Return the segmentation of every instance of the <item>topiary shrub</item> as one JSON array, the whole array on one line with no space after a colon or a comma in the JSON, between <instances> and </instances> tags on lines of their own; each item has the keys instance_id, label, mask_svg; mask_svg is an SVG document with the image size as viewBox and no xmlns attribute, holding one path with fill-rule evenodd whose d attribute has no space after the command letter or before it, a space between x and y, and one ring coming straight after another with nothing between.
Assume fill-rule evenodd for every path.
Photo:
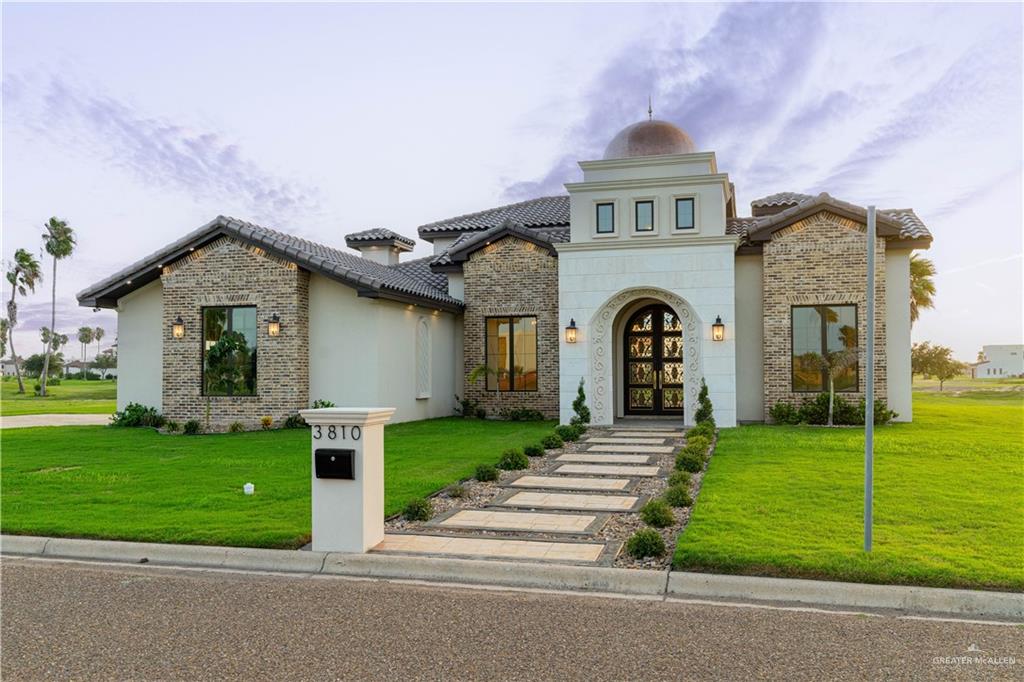
<instances>
[{"instance_id":1,"label":"topiary shrub","mask_svg":"<svg viewBox=\"0 0 1024 682\"><path fill-rule=\"evenodd\" d=\"M408 502L403 510L403 517L409 521L428 521L433 514L433 506L429 499L421 498L417 498Z\"/></svg>"},{"instance_id":2,"label":"topiary shrub","mask_svg":"<svg viewBox=\"0 0 1024 682\"><path fill-rule=\"evenodd\" d=\"M713 405L709 397L707 385L702 377L701 382L701 388L698 397L699 406L694 416L695 422L699 424L705 422L709 422L714 427L713 409Z\"/></svg>"},{"instance_id":3,"label":"topiary shrub","mask_svg":"<svg viewBox=\"0 0 1024 682\"><path fill-rule=\"evenodd\" d=\"M459 483L457 483L449 486L444 490L449 497L457 499L465 497L466 493L465 486Z\"/></svg>"},{"instance_id":4,"label":"topiary shrub","mask_svg":"<svg viewBox=\"0 0 1024 682\"><path fill-rule=\"evenodd\" d=\"M666 548L664 540L658 532L649 528L639 530L635 533L627 540L626 547L627 552L632 556L639 559L647 557L659 557L665 554Z\"/></svg>"},{"instance_id":5,"label":"topiary shrub","mask_svg":"<svg viewBox=\"0 0 1024 682\"><path fill-rule=\"evenodd\" d=\"M591 420L591 414L589 408L586 403L586 395L584 389L584 379L581 377L578 387L577 397L573 401L572 406L574 411L574 415L571 419L571 424L589 424Z\"/></svg>"},{"instance_id":6,"label":"topiary shrub","mask_svg":"<svg viewBox=\"0 0 1024 682\"><path fill-rule=\"evenodd\" d=\"M529 467L529 459L523 452L517 449L508 449L502 455L498 463L498 468L509 471L525 469Z\"/></svg>"},{"instance_id":7,"label":"topiary shrub","mask_svg":"<svg viewBox=\"0 0 1024 682\"><path fill-rule=\"evenodd\" d=\"M572 425L560 425L555 427L555 432L563 441L568 442L576 441L579 438L576 430Z\"/></svg>"},{"instance_id":8,"label":"topiary shrub","mask_svg":"<svg viewBox=\"0 0 1024 682\"><path fill-rule=\"evenodd\" d=\"M669 505L664 500L655 499L647 502L640 510L640 516L644 522L653 527L659 528L671 526L675 523L675 517Z\"/></svg>"},{"instance_id":9,"label":"topiary shrub","mask_svg":"<svg viewBox=\"0 0 1024 682\"><path fill-rule=\"evenodd\" d=\"M303 418L300 414L296 413L288 416L283 423L283 427L287 429L302 428L308 426Z\"/></svg>"},{"instance_id":10,"label":"topiary shrub","mask_svg":"<svg viewBox=\"0 0 1024 682\"><path fill-rule=\"evenodd\" d=\"M663 495L663 500L673 507L688 507L692 505L693 501L687 488L683 485L678 485L667 488Z\"/></svg>"},{"instance_id":11,"label":"topiary shrub","mask_svg":"<svg viewBox=\"0 0 1024 682\"><path fill-rule=\"evenodd\" d=\"M541 444L546 449L554 449L561 448L564 444L562 438L556 434L549 434L542 439Z\"/></svg>"},{"instance_id":12,"label":"topiary shrub","mask_svg":"<svg viewBox=\"0 0 1024 682\"><path fill-rule=\"evenodd\" d=\"M499 475L498 470L494 465L486 464L481 464L476 468L475 477L478 481L485 482L498 480Z\"/></svg>"},{"instance_id":13,"label":"topiary shrub","mask_svg":"<svg viewBox=\"0 0 1024 682\"><path fill-rule=\"evenodd\" d=\"M117 427L153 427L158 428L164 425L165 421L164 417L160 415L156 408L145 406L134 402L128 404L123 410L114 412L111 418L111 425Z\"/></svg>"},{"instance_id":14,"label":"topiary shrub","mask_svg":"<svg viewBox=\"0 0 1024 682\"><path fill-rule=\"evenodd\" d=\"M185 435L197 435L201 433L202 429L201 425L199 421L194 419L190 419L185 422L183 427L183 431Z\"/></svg>"},{"instance_id":15,"label":"topiary shrub","mask_svg":"<svg viewBox=\"0 0 1024 682\"><path fill-rule=\"evenodd\" d=\"M668 487L679 486L685 486L689 484L691 480L691 473L684 470L675 470L670 475L668 479Z\"/></svg>"},{"instance_id":16,"label":"topiary shrub","mask_svg":"<svg viewBox=\"0 0 1024 682\"><path fill-rule=\"evenodd\" d=\"M245 428L243 424L239 421L236 421L231 423L228 429L229 433L235 433L244 432Z\"/></svg>"},{"instance_id":17,"label":"topiary shrub","mask_svg":"<svg viewBox=\"0 0 1024 682\"><path fill-rule=\"evenodd\" d=\"M692 473L697 473L703 469L704 460L702 456L688 452L684 449L679 452L676 457L675 468Z\"/></svg>"},{"instance_id":18,"label":"topiary shrub","mask_svg":"<svg viewBox=\"0 0 1024 682\"><path fill-rule=\"evenodd\" d=\"M530 457L539 457L544 455L544 447L539 444L531 444L524 447L524 454Z\"/></svg>"},{"instance_id":19,"label":"topiary shrub","mask_svg":"<svg viewBox=\"0 0 1024 682\"><path fill-rule=\"evenodd\" d=\"M267 430L271 429L273 422L272 416L264 416L260 418L260 423L263 430Z\"/></svg>"}]
</instances>

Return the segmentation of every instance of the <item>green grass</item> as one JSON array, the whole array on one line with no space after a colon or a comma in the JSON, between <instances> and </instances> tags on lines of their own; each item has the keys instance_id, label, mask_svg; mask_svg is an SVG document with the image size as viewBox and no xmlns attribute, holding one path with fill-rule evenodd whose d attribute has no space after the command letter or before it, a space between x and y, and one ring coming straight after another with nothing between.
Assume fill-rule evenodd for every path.
<instances>
[{"instance_id":1,"label":"green grass","mask_svg":"<svg viewBox=\"0 0 1024 682\"><path fill-rule=\"evenodd\" d=\"M674 567L689 570L949 587L1024 590L1024 393L967 391L959 394L917 393L914 397L914 423L880 427L876 432L874 479L874 550L869 554L862 551L863 485L863 430L753 425L723 430L688 527L678 540Z\"/></svg>"},{"instance_id":2,"label":"green grass","mask_svg":"<svg viewBox=\"0 0 1024 682\"><path fill-rule=\"evenodd\" d=\"M18 382L12 379L0 382L0 416L8 416L38 414L112 414L116 408L116 382L109 380L90 381L78 379L62 379L60 385L47 387L47 397L34 396L34 388L37 378L24 378L26 394L17 394Z\"/></svg>"},{"instance_id":3,"label":"green grass","mask_svg":"<svg viewBox=\"0 0 1024 682\"><path fill-rule=\"evenodd\" d=\"M52 427L5 430L3 434L0 529L6 533L183 543L292 548L308 542L310 535L310 434L304 429L195 436L161 435L150 429L121 429L110 427ZM504 448L525 446L551 431L554 422L500 422L446 418L387 426L385 430L385 515L396 513L412 498L428 495L455 481L470 477L478 464L496 462ZM251 498L242 494L243 483L254 482L256 493Z\"/></svg>"},{"instance_id":4,"label":"green grass","mask_svg":"<svg viewBox=\"0 0 1024 682\"><path fill-rule=\"evenodd\" d=\"M1001 391L1011 390L1024 391L1024 378L1011 377L995 378L972 378L968 375L964 375L942 382L942 392L954 392L973 389ZM940 382L935 378L925 378L920 375L914 375L912 385L914 391L940 391Z\"/></svg>"}]
</instances>

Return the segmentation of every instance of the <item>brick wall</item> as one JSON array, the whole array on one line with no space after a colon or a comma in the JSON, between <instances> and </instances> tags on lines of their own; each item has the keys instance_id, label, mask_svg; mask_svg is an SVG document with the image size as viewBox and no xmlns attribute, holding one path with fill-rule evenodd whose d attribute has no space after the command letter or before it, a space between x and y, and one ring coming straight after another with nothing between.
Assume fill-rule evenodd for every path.
<instances>
[{"instance_id":1,"label":"brick wall","mask_svg":"<svg viewBox=\"0 0 1024 682\"><path fill-rule=\"evenodd\" d=\"M791 374L791 307L795 305L840 304L857 304L858 345L862 353L866 350L866 279L865 226L825 211L778 230L764 246L763 257L764 350L764 408L766 421L771 407L781 399L797 406L814 393L793 393ZM886 399L885 313L885 241L879 237L875 256L876 276L875 317L875 396ZM864 396L865 374L862 358L860 367L858 392L842 392L842 397L856 402Z\"/></svg>"},{"instance_id":2,"label":"brick wall","mask_svg":"<svg viewBox=\"0 0 1024 682\"><path fill-rule=\"evenodd\" d=\"M501 392L500 407L539 409L547 418L559 418L559 347L558 292L558 260L545 249L534 244L514 237L506 237L474 253L464 265L465 306L464 319L464 367L466 374L485 361L485 329L487 317L500 316L532 315L537 316L538 391ZM467 396L478 401L492 414L499 408L499 398L495 391L485 391L485 383L483 379L474 384L465 383Z\"/></svg>"},{"instance_id":3,"label":"brick wall","mask_svg":"<svg viewBox=\"0 0 1024 682\"><path fill-rule=\"evenodd\" d=\"M163 295L163 412L168 418L179 421L197 419L206 426L209 406L209 430L225 430L232 422L240 421L249 429L258 428L261 416L272 416L276 427L287 416L308 406L308 297L309 275L293 263L268 255L260 249L223 237L164 269L162 276ZM257 309L257 371L255 396L202 396L202 307L255 305ZM281 317L280 336L269 337L267 319L275 313ZM171 324L180 315L185 323L185 338L172 339Z\"/></svg>"}]
</instances>

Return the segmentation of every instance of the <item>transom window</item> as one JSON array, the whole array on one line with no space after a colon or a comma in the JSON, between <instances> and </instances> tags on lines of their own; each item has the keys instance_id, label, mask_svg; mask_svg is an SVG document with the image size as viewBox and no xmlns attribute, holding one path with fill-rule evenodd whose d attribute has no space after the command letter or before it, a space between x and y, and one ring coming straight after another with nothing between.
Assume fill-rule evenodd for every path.
<instances>
[{"instance_id":1,"label":"transom window","mask_svg":"<svg viewBox=\"0 0 1024 682\"><path fill-rule=\"evenodd\" d=\"M653 200L635 201L635 228L637 232L649 232L654 231L654 204Z\"/></svg>"},{"instance_id":2,"label":"transom window","mask_svg":"<svg viewBox=\"0 0 1024 682\"><path fill-rule=\"evenodd\" d=\"M596 206L596 232L599 234L609 234L615 231L614 203L608 203L598 203Z\"/></svg>"},{"instance_id":3,"label":"transom window","mask_svg":"<svg viewBox=\"0 0 1024 682\"><path fill-rule=\"evenodd\" d=\"M793 306L791 314L792 328L792 391L797 392L820 392L828 390L828 374L821 364L827 354L846 349L856 348L858 343L857 312L855 305L817 305L813 306ZM835 378L835 391L856 391L858 387L858 365L854 364L842 370Z\"/></svg>"},{"instance_id":4,"label":"transom window","mask_svg":"<svg viewBox=\"0 0 1024 682\"><path fill-rule=\"evenodd\" d=\"M522 317L491 317L486 319L486 351L488 372L487 377L487 391L537 391L537 318L533 316Z\"/></svg>"},{"instance_id":5,"label":"transom window","mask_svg":"<svg viewBox=\"0 0 1024 682\"><path fill-rule=\"evenodd\" d=\"M203 307L203 365L202 388L203 396L256 396L257 342L257 310L255 306L238 307Z\"/></svg>"},{"instance_id":6,"label":"transom window","mask_svg":"<svg viewBox=\"0 0 1024 682\"><path fill-rule=\"evenodd\" d=\"M675 226L677 230L690 229L694 229L694 199L690 198L679 198L675 200Z\"/></svg>"}]
</instances>

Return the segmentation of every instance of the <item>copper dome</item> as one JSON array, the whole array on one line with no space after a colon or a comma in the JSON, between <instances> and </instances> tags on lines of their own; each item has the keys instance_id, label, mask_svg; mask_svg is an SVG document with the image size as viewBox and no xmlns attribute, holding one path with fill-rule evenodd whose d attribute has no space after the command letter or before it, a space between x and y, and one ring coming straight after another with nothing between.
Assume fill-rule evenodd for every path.
<instances>
[{"instance_id":1,"label":"copper dome","mask_svg":"<svg viewBox=\"0 0 1024 682\"><path fill-rule=\"evenodd\" d=\"M655 120L646 120L629 126L620 131L607 146L603 156L605 160L649 156L692 153L696 151L695 144L688 134L673 124L665 121Z\"/></svg>"}]
</instances>

